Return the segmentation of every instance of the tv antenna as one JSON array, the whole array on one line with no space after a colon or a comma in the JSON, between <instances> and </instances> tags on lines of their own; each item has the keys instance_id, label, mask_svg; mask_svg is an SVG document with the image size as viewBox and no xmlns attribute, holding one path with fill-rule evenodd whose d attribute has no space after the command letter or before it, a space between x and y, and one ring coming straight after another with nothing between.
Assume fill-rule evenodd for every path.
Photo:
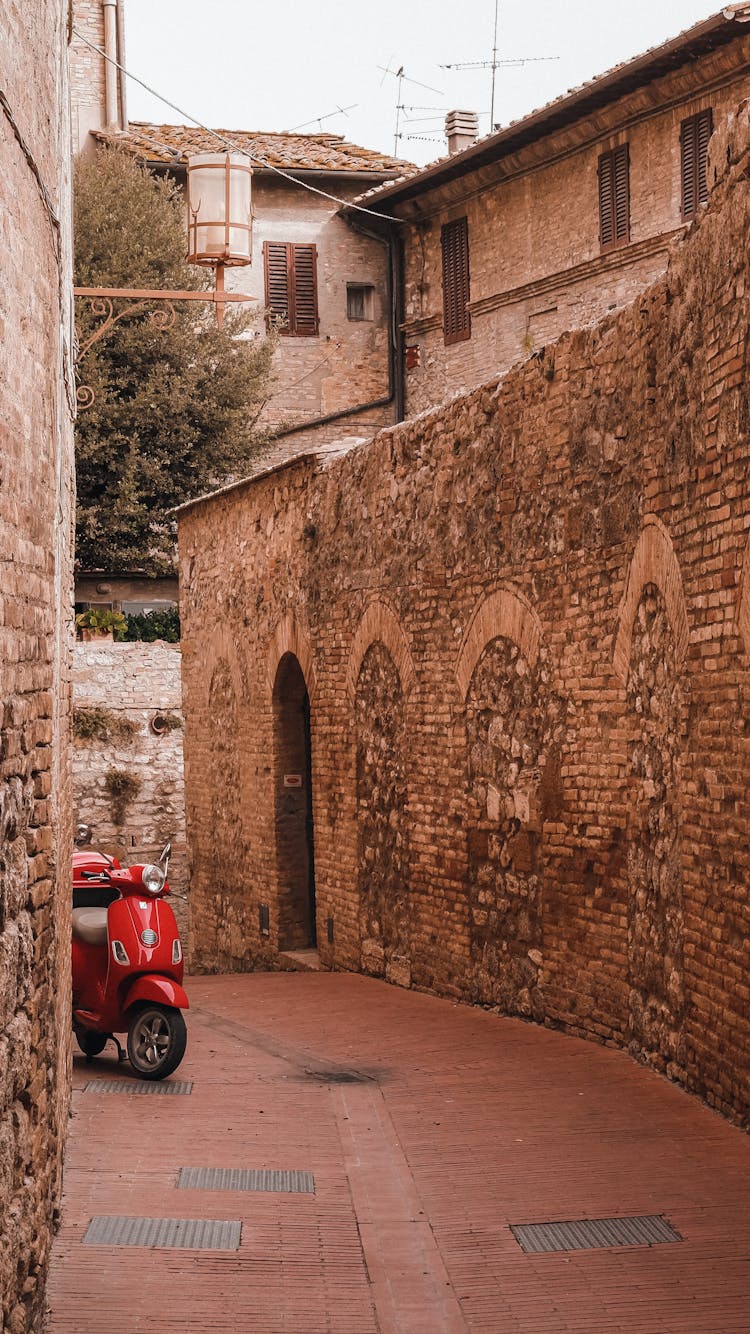
<instances>
[{"instance_id":1,"label":"tv antenna","mask_svg":"<svg viewBox=\"0 0 750 1334\"><path fill-rule=\"evenodd\" d=\"M476 61L446 64L441 64L439 68L456 70L477 69L491 69L491 77L490 133L495 129L494 116L496 77L497 69L501 67L521 67L529 63L538 63L558 60L559 56L537 57L522 57L503 59L498 59L498 47L497 42L498 34L499 0L495 0L492 57L491 61Z\"/></svg>"},{"instance_id":2,"label":"tv antenna","mask_svg":"<svg viewBox=\"0 0 750 1334\"><path fill-rule=\"evenodd\" d=\"M434 93L440 96L444 96L443 91L418 81L406 75L403 64L397 69L391 68L392 56L388 62L387 67L377 66L383 73L380 83L381 88L387 75L395 77L397 81L396 108L394 146L394 157L398 151L398 142L401 137L400 130L400 122L401 112L407 108L402 101L402 87L404 82Z\"/></svg>"},{"instance_id":3,"label":"tv antenna","mask_svg":"<svg viewBox=\"0 0 750 1334\"><path fill-rule=\"evenodd\" d=\"M346 107L337 106L335 110L322 116L314 117L307 121L292 128L289 132L292 133L306 128L311 125L315 125L322 126L322 122L331 118L341 115L347 116L348 112L360 104L351 104Z\"/></svg>"}]
</instances>

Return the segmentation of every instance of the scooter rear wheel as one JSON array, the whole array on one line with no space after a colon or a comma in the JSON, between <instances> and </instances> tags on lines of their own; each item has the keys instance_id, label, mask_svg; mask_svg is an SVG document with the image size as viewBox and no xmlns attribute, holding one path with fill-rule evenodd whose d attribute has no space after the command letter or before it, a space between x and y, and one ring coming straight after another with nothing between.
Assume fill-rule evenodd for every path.
<instances>
[{"instance_id":1,"label":"scooter rear wheel","mask_svg":"<svg viewBox=\"0 0 750 1334\"><path fill-rule=\"evenodd\" d=\"M135 1072L141 1079L154 1080L165 1078L177 1068L185 1053L187 1038L186 1024L181 1013L177 1008L148 1003L139 1007L133 1014L128 1031L127 1042L128 1057Z\"/></svg>"}]
</instances>

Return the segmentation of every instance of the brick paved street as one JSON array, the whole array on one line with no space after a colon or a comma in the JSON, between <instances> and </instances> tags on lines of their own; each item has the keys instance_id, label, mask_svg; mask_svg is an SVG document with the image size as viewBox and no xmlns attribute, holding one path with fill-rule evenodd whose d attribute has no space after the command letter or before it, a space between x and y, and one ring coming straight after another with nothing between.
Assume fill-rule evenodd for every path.
<instances>
[{"instance_id":1,"label":"brick paved street","mask_svg":"<svg viewBox=\"0 0 750 1334\"><path fill-rule=\"evenodd\" d=\"M76 1057L63 1224L56 1241L49 1287L48 1334L134 1334L138 1331L259 1331L263 1334L449 1334L470 1330L489 1334L636 1333L749 1334L750 1322L750 1138L621 1053L355 975L302 973L192 978L188 1055L173 1079L193 1080L191 1096L105 1095L82 1091L90 1078L130 1078L128 1067L102 1057L90 1067ZM525 1255L509 1229L510 1223L663 1214L684 1238L680 1244ZM237 1251L157 1250L81 1244L92 1215L239 1220L243 1234ZM177 1189L180 1167L293 1169L314 1174L314 1194Z\"/></svg>"}]
</instances>

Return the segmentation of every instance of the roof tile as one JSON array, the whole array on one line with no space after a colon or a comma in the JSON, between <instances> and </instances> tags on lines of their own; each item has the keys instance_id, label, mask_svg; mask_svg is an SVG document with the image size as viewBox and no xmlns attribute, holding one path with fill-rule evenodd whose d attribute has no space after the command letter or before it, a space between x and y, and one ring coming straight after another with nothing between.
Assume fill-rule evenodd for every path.
<instances>
[{"instance_id":1,"label":"roof tile","mask_svg":"<svg viewBox=\"0 0 750 1334\"><path fill-rule=\"evenodd\" d=\"M221 140L249 154L260 168L264 165L289 170L313 170L337 173L367 173L390 180L412 170L411 163L347 142L343 136L326 133L310 134L200 129L192 126L131 122L128 132L99 131L94 135L100 142L120 144L135 155L149 162L184 163L188 155L221 150Z\"/></svg>"}]
</instances>

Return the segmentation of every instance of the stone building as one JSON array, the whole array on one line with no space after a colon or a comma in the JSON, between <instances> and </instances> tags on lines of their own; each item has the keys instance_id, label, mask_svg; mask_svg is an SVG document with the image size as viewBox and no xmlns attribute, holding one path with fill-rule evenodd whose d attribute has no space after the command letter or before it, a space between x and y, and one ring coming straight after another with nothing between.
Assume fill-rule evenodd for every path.
<instances>
[{"instance_id":1,"label":"stone building","mask_svg":"<svg viewBox=\"0 0 750 1334\"><path fill-rule=\"evenodd\" d=\"M557 99L540 110L473 143L465 133L469 120L449 117L453 146L468 145L406 178L369 193L359 201L392 215L404 254L403 337L404 342L405 416L411 416L508 368L565 331L586 326L630 301L665 270L670 249L699 213L706 196L705 157L709 135L750 91L750 4L733 4L672 40Z\"/></svg>"},{"instance_id":2,"label":"stone building","mask_svg":"<svg viewBox=\"0 0 750 1334\"><path fill-rule=\"evenodd\" d=\"M750 523L747 239L750 222L750 113L746 107L714 134L707 164L712 198L671 256L666 273L629 306L531 356L508 373L355 447L316 451L182 509L180 523L187 784L195 964L205 969L251 969L315 944L322 966L365 971L623 1046L746 1125L750 1103L750 1018L747 977L750 804Z\"/></svg>"},{"instance_id":3,"label":"stone building","mask_svg":"<svg viewBox=\"0 0 750 1334\"><path fill-rule=\"evenodd\" d=\"M73 424L75 395L72 366L73 328L71 288L67 6L60 0L6 0L0 11L0 210L2 221L0 337L0 1325L10 1334L41 1329L48 1252L60 1196L62 1151L68 1116L70 1041L70 858L72 847L68 746L72 573Z\"/></svg>"}]
</instances>

